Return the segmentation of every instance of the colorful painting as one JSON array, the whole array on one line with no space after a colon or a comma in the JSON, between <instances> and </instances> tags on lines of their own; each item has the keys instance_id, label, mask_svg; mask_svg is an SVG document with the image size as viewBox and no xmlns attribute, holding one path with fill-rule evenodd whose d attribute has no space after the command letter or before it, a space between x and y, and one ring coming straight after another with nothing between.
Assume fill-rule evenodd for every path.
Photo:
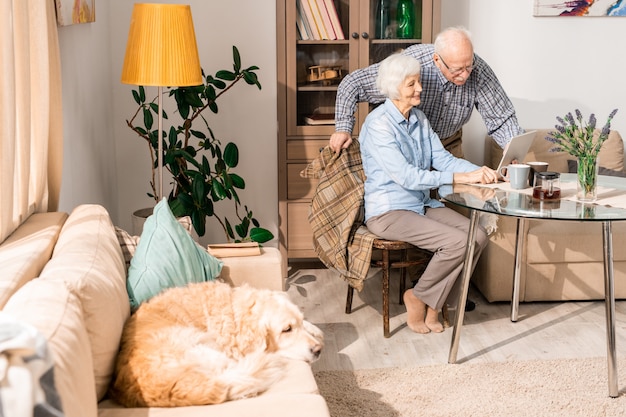
<instances>
[{"instance_id":1,"label":"colorful painting","mask_svg":"<svg viewBox=\"0 0 626 417\"><path fill-rule=\"evenodd\" d=\"M535 0L534 9L534 16L626 16L626 0L583 0L569 1L547 0Z\"/></svg>"},{"instance_id":2,"label":"colorful painting","mask_svg":"<svg viewBox=\"0 0 626 417\"><path fill-rule=\"evenodd\" d=\"M60 26L66 26L81 23L89 23L95 21L95 0L55 0L56 4L57 24Z\"/></svg>"}]
</instances>

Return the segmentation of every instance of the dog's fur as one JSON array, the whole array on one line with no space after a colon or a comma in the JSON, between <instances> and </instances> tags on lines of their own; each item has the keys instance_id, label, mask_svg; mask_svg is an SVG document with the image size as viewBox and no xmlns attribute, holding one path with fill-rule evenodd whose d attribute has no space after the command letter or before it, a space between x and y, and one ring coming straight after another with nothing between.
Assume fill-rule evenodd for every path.
<instances>
[{"instance_id":1,"label":"dog's fur","mask_svg":"<svg viewBox=\"0 0 626 417\"><path fill-rule=\"evenodd\" d=\"M323 335L320 329L303 319L302 313L282 292L256 289L248 286L233 288L222 282L204 282L167 290L141 305L125 325L110 392L112 398L126 407L168 407L213 404L258 395L283 376L286 359L294 359L312 362L318 358L323 346Z\"/></svg>"}]
</instances>

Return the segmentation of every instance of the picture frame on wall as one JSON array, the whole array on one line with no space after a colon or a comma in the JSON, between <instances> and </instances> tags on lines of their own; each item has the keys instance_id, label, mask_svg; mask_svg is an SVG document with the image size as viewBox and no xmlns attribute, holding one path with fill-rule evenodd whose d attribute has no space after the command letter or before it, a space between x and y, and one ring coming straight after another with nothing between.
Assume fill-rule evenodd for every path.
<instances>
[{"instance_id":1,"label":"picture frame on wall","mask_svg":"<svg viewBox=\"0 0 626 417\"><path fill-rule=\"evenodd\" d=\"M87 23L95 22L95 0L55 0L56 7L57 25L60 26L66 26L74 24Z\"/></svg>"},{"instance_id":2,"label":"picture frame on wall","mask_svg":"<svg viewBox=\"0 0 626 417\"><path fill-rule=\"evenodd\" d=\"M602 16L606 17L611 16L626 16L626 0L584 0L574 1L534 0L534 16Z\"/></svg>"}]
</instances>

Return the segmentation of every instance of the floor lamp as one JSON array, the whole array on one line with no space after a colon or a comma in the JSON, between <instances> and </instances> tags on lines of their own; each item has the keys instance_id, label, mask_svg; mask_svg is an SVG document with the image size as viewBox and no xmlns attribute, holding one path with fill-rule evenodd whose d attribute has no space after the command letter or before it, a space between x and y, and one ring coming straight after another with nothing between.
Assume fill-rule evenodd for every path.
<instances>
[{"instance_id":1,"label":"floor lamp","mask_svg":"<svg viewBox=\"0 0 626 417\"><path fill-rule=\"evenodd\" d=\"M157 153L158 179L159 183L158 188L157 202L163 198L163 159L162 90L163 86L176 87L201 85L203 82L190 6L173 4L135 4L132 13L125 57L120 81L126 84L158 87L158 144Z\"/></svg>"}]
</instances>

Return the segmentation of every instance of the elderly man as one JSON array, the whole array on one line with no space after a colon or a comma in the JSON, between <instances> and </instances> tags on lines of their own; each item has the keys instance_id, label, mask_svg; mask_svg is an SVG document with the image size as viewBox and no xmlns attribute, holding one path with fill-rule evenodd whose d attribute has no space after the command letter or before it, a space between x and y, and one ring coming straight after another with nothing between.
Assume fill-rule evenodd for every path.
<instances>
[{"instance_id":1,"label":"elderly man","mask_svg":"<svg viewBox=\"0 0 626 417\"><path fill-rule=\"evenodd\" d=\"M503 149L513 136L521 134L524 130L519 126L513 105L492 70L485 61L474 53L471 37L468 31L458 26L443 30L437 37L434 44L416 44L405 49L402 54L410 56L419 61L421 65L422 100L418 108L424 112L434 131L438 134L445 148L458 157L463 157L461 137L462 126L468 122L474 108L480 113L489 133ZM351 135L355 121L354 113L358 102L382 103L385 98L376 87L375 82L379 67L378 63L365 68L353 71L344 78L338 88L335 115L335 132L330 139L330 146L336 152L348 146L352 140Z\"/></svg>"}]
</instances>

